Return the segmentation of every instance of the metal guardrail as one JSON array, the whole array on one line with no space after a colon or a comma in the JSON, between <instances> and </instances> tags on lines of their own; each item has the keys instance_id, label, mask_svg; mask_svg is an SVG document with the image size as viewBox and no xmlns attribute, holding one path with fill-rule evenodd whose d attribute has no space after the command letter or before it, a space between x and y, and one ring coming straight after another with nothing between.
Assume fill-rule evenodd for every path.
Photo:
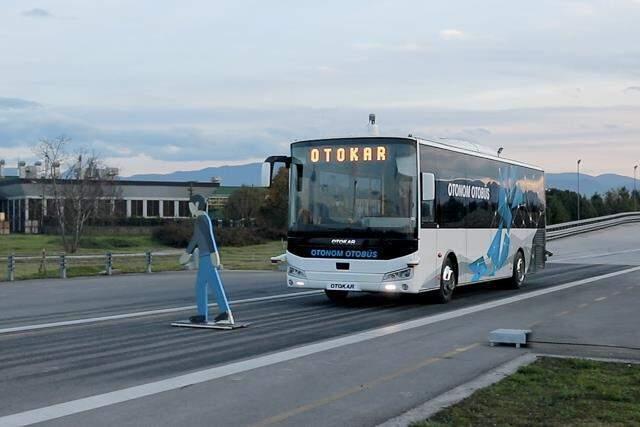
<instances>
[{"instance_id":1,"label":"metal guardrail","mask_svg":"<svg viewBox=\"0 0 640 427\"><path fill-rule=\"evenodd\" d=\"M629 212L599 217L582 220L563 223L547 226L546 231L546 239L548 241L603 229L619 225L637 222L640 222L640 212Z\"/></svg>"},{"instance_id":2,"label":"metal guardrail","mask_svg":"<svg viewBox=\"0 0 640 427\"><path fill-rule=\"evenodd\" d=\"M83 262L97 260L99 265L103 265L105 270L101 273L109 276L113 274L115 269L114 264L116 258L127 259L140 258L144 264L143 272L150 273L152 272L155 257L177 257L185 251L177 250L175 251L163 251L153 252L149 251L142 253L128 253L116 254L109 252L104 254L80 255L67 255L63 253L54 255L47 255L43 252L42 256L27 256L11 255L0 258L6 260L7 271L6 278L7 281L14 281L16 277L16 263L38 262L40 265L40 273L47 271L47 265L54 267L57 263L58 277L63 279L67 278L68 268L73 267L71 264L79 261Z\"/></svg>"},{"instance_id":3,"label":"metal guardrail","mask_svg":"<svg viewBox=\"0 0 640 427\"><path fill-rule=\"evenodd\" d=\"M73 275L104 275L109 276L122 273L151 273L155 271L177 271L181 269L193 270L198 268L198 253L196 249L191 260L187 265L181 266L178 261L179 255L183 254L184 250L148 251L140 253L116 253L108 252L101 254L68 255L63 253L49 254L43 251L40 256L11 254L7 256L0 256L0 281L6 281L11 282L18 279L31 278L67 278L69 272ZM221 270L227 265L234 267L240 264L252 266L257 265L258 270L270 265L269 258L253 253L230 253L223 256L224 265L219 266ZM92 268L92 273L77 273L80 268ZM3 263L6 273L2 275Z\"/></svg>"}]
</instances>

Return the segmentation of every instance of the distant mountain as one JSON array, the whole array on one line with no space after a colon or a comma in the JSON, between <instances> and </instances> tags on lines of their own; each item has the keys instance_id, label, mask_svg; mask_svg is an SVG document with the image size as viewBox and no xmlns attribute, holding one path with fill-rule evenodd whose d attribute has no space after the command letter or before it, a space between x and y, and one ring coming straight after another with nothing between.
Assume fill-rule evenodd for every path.
<instances>
[{"instance_id":1,"label":"distant mountain","mask_svg":"<svg viewBox=\"0 0 640 427\"><path fill-rule=\"evenodd\" d=\"M182 182L186 181L205 182L211 182L211 177L221 177L223 186L259 185L261 180L261 163L251 163L246 165L228 166L212 167L194 171L179 171L166 174L148 174L134 175L126 179L149 181L161 181Z\"/></svg>"},{"instance_id":2,"label":"distant mountain","mask_svg":"<svg viewBox=\"0 0 640 427\"><path fill-rule=\"evenodd\" d=\"M218 176L222 178L222 185L229 186L250 185L260 185L261 163L244 164L246 165L213 167L195 171L182 171L165 174L134 175L129 179L153 181L191 181L210 182L211 177ZM624 186L629 190L633 189L633 178L614 174L606 174L594 176L580 173L580 189L582 193L590 196L596 192L602 194L612 188L618 188ZM576 173L546 173L546 180L547 188L576 191L577 181Z\"/></svg>"},{"instance_id":3,"label":"distant mountain","mask_svg":"<svg viewBox=\"0 0 640 427\"><path fill-rule=\"evenodd\" d=\"M632 191L634 183L633 178L615 174L606 174L595 176L580 173L580 193L590 196L597 192L603 194L610 189L624 187ZM547 188L555 188L565 190L577 191L577 173L546 173L546 184Z\"/></svg>"}]
</instances>

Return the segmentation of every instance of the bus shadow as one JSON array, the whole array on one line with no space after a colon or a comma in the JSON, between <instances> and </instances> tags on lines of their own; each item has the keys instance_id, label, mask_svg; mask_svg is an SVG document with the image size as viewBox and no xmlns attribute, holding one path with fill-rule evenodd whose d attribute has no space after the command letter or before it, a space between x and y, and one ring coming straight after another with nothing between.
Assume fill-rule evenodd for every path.
<instances>
[{"instance_id":1,"label":"bus shadow","mask_svg":"<svg viewBox=\"0 0 640 427\"><path fill-rule=\"evenodd\" d=\"M335 303L327 300L321 303L324 305L331 305L343 307L358 308L391 307L395 306L400 307L425 306L444 306L438 301L436 291L432 291L419 294L394 294L372 293L351 293L345 301L339 303ZM485 299L491 299L497 295L501 296L505 293L514 292L507 290L503 281L496 281L459 287L455 290L452 302L454 303L459 300L465 300L483 295Z\"/></svg>"}]
</instances>

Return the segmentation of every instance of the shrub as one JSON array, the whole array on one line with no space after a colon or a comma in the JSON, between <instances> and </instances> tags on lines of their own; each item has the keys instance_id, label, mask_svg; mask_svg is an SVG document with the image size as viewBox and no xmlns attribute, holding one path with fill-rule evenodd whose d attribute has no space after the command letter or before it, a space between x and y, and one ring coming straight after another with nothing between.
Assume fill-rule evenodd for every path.
<instances>
[{"instance_id":1,"label":"shrub","mask_svg":"<svg viewBox=\"0 0 640 427\"><path fill-rule=\"evenodd\" d=\"M86 237L81 239L80 243L80 247L87 249L122 248L128 248L136 246L137 242L127 237Z\"/></svg>"},{"instance_id":2,"label":"shrub","mask_svg":"<svg viewBox=\"0 0 640 427\"><path fill-rule=\"evenodd\" d=\"M287 237L287 233L286 229L271 227L261 227L255 231L263 238L267 240L279 240Z\"/></svg>"},{"instance_id":3,"label":"shrub","mask_svg":"<svg viewBox=\"0 0 640 427\"><path fill-rule=\"evenodd\" d=\"M265 242L265 240L260 234L256 232L256 229L248 228L216 228L215 232L217 243L221 246L243 246L259 244Z\"/></svg>"},{"instance_id":4,"label":"shrub","mask_svg":"<svg viewBox=\"0 0 640 427\"><path fill-rule=\"evenodd\" d=\"M159 242L168 246L179 248L183 248L187 246L191 238L193 231L193 223L189 221L184 221L180 222L170 222L156 228L153 233L153 238Z\"/></svg>"},{"instance_id":5,"label":"shrub","mask_svg":"<svg viewBox=\"0 0 640 427\"><path fill-rule=\"evenodd\" d=\"M188 244L192 236L193 230L193 222L186 221L164 224L153 231L153 238L159 242L168 246L179 248L185 248ZM267 240L264 235L253 228L232 228L216 227L214 231L217 244L221 246L245 246L263 243Z\"/></svg>"}]
</instances>

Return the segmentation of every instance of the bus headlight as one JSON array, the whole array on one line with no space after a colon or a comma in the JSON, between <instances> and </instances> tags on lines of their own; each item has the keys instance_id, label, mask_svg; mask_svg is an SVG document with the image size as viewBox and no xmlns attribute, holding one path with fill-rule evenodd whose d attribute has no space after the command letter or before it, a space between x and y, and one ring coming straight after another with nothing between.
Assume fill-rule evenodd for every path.
<instances>
[{"instance_id":1,"label":"bus headlight","mask_svg":"<svg viewBox=\"0 0 640 427\"><path fill-rule=\"evenodd\" d=\"M301 270L295 267L291 266L289 266L288 269L288 274L291 276L301 278L306 278L306 274Z\"/></svg>"},{"instance_id":2,"label":"bus headlight","mask_svg":"<svg viewBox=\"0 0 640 427\"><path fill-rule=\"evenodd\" d=\"M411 268L404 268L406 269L399 270L392 272L386 273L383 277L383 281L395 281L406 280L411 278L413 274L413 269Z\"/></svg>"}]
</instances>

